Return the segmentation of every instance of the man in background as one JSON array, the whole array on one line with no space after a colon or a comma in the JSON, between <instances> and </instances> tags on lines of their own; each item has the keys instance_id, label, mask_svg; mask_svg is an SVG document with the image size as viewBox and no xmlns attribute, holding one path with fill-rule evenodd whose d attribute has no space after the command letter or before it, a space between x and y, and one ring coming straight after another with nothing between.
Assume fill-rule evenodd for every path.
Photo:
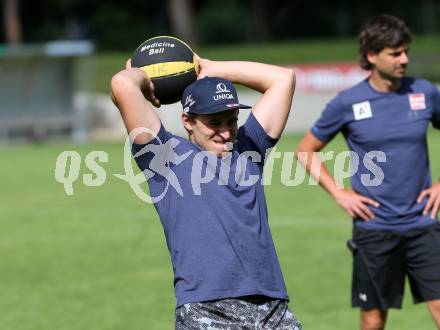
<instances>
[{"instance_id":1,"label":"man in background","mask_svg":"<svg viewBox=\"0 0 440 330\"><path fill-rule=\"evenodd\" d=\"M401 19L388 15L380 15L369 20L364 26L359 36L360 67L372 71L369 77L355 86L338 94L326 107L321 116L299 143L296 153L299 160L320 184L353 219L353 240L349 241L354 253L352 289L352 306L361 308L361 329L384 329L389 308L401 308L406 274L409 279L414 302L426 302L434 320L440 330L440 225L436 219L440 204L440 182L431 183L426 136L430 122L435 128L440 129L440 92L434 85L425 80L406 77L405 73L409 60L408 53L412 38L410 31ZM352 190L339 187L315 153L321 150L338 132L342 133L350 149L360 157L359 169L351 179ZM378 167L383 175L379 181L365 179L370 177L369 164Z\"/></svg>"}]
</instances>

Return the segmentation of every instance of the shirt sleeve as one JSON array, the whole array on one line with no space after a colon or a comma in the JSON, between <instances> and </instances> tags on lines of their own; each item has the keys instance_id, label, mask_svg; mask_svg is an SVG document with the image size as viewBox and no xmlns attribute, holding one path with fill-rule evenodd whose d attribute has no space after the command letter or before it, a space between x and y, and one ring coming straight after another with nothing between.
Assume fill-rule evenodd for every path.
<instances>
[{"instance_id":1,"label":"shirt sleeve","mask_svg":"<svg viewBox=\"0 0 440 330\"><path fill-rule=\"evenodd\" d=\"M438 88L437 87L433 85L433 106L432 123L435 128L440 129L440 92Z\"/></svg>"},{"instance_id":2,"label":"shirt sleeve","mask_svg":"<svg viewBox=\"0 0 440 330\"><path fill-rule=\"evenodd\" d=\"M174 136L165 130L162 124L161 127L157 135L149 142L145 144L140 144L132 143L131 150L133 157L135 161L147 180L149 191L148 195L155 204L160 202L163 205L169 205L169 194L164 194L166 191L168 182L167 179L168 171L170 171L170 163L174 154L173 152L172 146L169 142Z\"/></svg>"},{"instance_id":3,"label":"shirt sleeve","mask_svg":"<svg viewBox=\"0 0 440 330\"><path fill-rule=\"evenodd\" d=\"M174 136L170 133L162 125L157 135L147 144L132 144L132 155L140 170L142 171L146 178L150 189L151 196L158 196L163 191L164 187L167 183L167 176L171 170L173 159L175 155L173 145L167 142L171 140Z\"/></svg>"},{"instance_id":4,"label":"shirt sleeve","mask_svg":"<svg viewBox=\"0 0 440 330\"><path fill-rule=\"evenodd\" d=\"M329 102L319 118L312 127L311 131L314 136L323 142L328 142L341 130L345 123L344 108L340 95L339 95Z\"/></svg>"},{"instance_id":5,"label":"shirt sleeve","mask_svg":"<svg viewBox=\"0 0 440 330\"><path fill-rule=\"evenodd\" d=\"M278 141L278 139L275 139L269 136L261 125L255 117L251 111L244 125L240 127L237 135L237 139L239 146L239 152L250 151L257 151L262 157L263 160L266 155L266 152L272 148Z\"/></svg>"},{"instance_id":6,"label":"shirt sleeve","mask_svg":"<svg viewBox=\"0 0 440 330\"><path fill-rule=\"evenodd\" d=\"M145 144L140 144L132 143L132 149L131 147L132 154L139 168L143 171L149 168L150 163L157 153L158 155L161 148L165 148L165 144L173 135L166 130L162 124L157 135L149 142Z\"/></svg>"}]
</instances>

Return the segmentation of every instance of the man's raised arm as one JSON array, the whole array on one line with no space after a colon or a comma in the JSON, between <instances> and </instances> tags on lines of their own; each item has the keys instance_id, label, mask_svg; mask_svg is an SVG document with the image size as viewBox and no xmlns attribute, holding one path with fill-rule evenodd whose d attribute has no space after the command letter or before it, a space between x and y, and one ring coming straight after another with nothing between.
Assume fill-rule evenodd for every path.
<instances>
[{"instance_id":1,"label":"man's raised arm","mask_svg":"<svg viewBox=\"0 0 440 330\"><path fill-rule=\"evenodd\" d=\"M151 131L151 134L147 133L143 133L136 136L134 142L140 144L148 143L154 136L152 135L158 133L161 125L159 118L155 111L151 106L150 102L156 106L160 106L160 101L154 95L154 87L151 81L141 69L131 67L130 61L127 61L126 69L121 71L114 75L111 81L111 96L114 103L118 108L128 133L132 132L135 128L146 128Z\"/></svg>"},{"instance_id":2,"label":"man's raised arm","mask_svg":"<svg viewBox=\"0 0 440 330\"><path fill-rule=\"evenodd\" d=\"M199 62L201 70L199 78L206 76L219 77L264 93L254 107L252 111L257 120L271 138L279 138L285 126L290 111L292 99L295 87L295 76L293 70L273 65L252 62L226 61L222 62L218 61L211 61L201 58Z\"/></svg>"}]
</instances>

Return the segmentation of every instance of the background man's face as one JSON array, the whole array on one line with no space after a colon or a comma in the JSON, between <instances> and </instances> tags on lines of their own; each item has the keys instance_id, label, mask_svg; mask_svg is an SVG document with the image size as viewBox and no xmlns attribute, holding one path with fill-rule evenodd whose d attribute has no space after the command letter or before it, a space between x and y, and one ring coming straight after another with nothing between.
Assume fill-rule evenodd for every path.
<instances>
[{"instance_id":1,"label":"background man's face","mask_svg":"<svg viewBox=\"0 0 440 330\"><path fill-rule=\"evenodd\" d=\"M383 49L378 53L371 53L367 54L369 62L373 64L373 70L375 70L383 77L387 79L393 80L402 78L405 74L406 68L409 61L408 53L409 49L409 45L405 45L397 47L387 47Z\"/></svg>"}]
</instances>

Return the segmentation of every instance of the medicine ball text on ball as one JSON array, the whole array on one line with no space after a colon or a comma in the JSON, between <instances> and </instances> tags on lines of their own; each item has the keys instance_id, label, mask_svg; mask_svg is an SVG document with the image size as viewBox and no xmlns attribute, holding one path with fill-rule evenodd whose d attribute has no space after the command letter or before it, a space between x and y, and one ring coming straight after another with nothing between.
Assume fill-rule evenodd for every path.
<instances>
[{"instance_id":1,"label":"medicine ball text on ball","mask_svg":"<svg viewBox=\"0 0 440 330\"><path fill-rule=\"evenodd\" d=\"M162 104L170 104L180 101L181 96L185 88L197 79L198 69L198 65L193 51L186 43L176 38L168 36L159 36L147 40L138 47L133 54L131 60L132 67L138 67L144 70L152 81L155 87L155 94Z\"/></svg>"}]
</instances>

